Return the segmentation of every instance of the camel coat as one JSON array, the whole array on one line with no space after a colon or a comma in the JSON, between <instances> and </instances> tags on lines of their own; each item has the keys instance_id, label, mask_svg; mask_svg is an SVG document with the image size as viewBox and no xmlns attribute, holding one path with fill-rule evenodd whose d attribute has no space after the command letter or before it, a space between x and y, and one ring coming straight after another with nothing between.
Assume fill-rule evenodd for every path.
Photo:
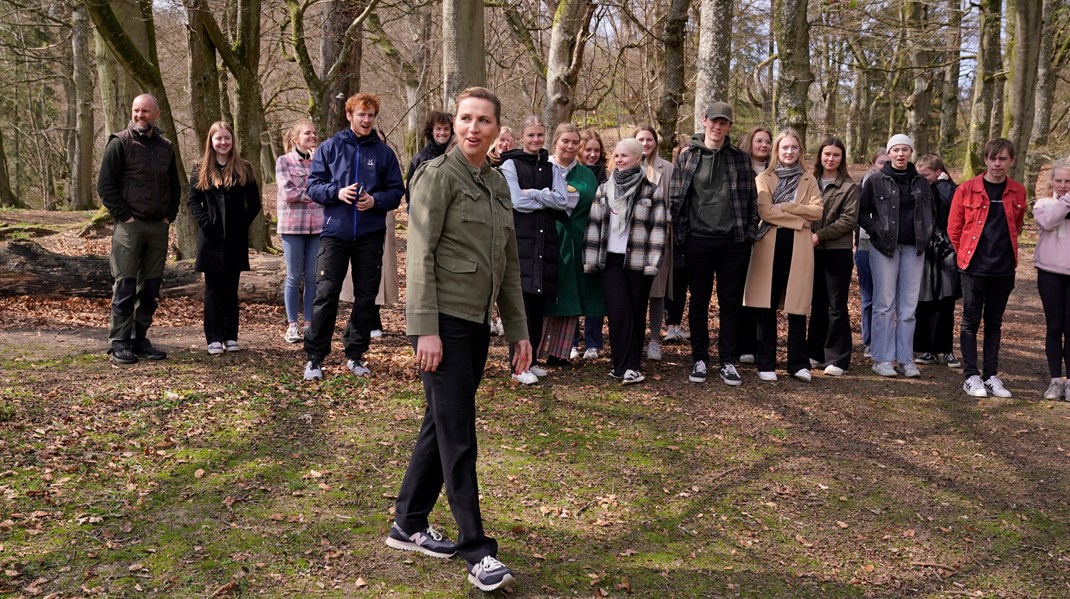
<instances>
[{"instance_id":1,"label":"camel coat","mask_svg":"<svg viewBox=\"0 0 1070 599\"><path fill-rule=\"evenodd\" d=\"M386 230L380 287L375 302L379 306L391 306L399 301L399 283L396 238L396 219L393 211L386 214ZM341 300L349 302L354 300L351 269L348 269L340 295Z\"/></svg>"},{"instance_id":2,"label":"camel coat","mask_svg":"<svg viewBox=\"0 0 1070 599\"><path fill-rule=\"evenodd\" d=\"M671 235L672 228L670 223L667 227L665 247L667 251L663 252L660 267L651 287L650 298L658 298L671 297L673 267L672 252L673 245ZM643 168L648 180L655 185L658 194L661 194L668 207L668 189L673 170L673 163L663 159L659 156L655 156L654 164L645 164Z\"/></svg>"},{"instance_id":3,"label":"camel coat","mask_svg":"<svg viewBox=\"0 0 1070 599\"><path fill-rule=\"evenodd\" d=\"M764 171L756 177L759 217L765 222L774 225L763 238L754 242L744 294L744 305L753 308L770 308L773 261L778 227L795 229L790 270L785 296L778 307L790 314L808 315L810 311L813 285L814 259L810 222L820 219L823 213L823 202L818 183L812 175L804 172L800 177L794 203L780 203L781 210L773 211L772 196L778 182L777 176L772 171Z\"/></svg>"}]
</instances>

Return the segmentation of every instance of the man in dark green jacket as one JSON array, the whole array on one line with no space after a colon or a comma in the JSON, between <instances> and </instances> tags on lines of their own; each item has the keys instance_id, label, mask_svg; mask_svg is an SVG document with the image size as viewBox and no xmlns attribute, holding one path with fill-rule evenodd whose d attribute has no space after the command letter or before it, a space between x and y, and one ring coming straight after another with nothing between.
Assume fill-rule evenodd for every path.
<instances>
[{"instance_id":1,"label":"man in dark green jacket","mask_svg":"<svg viewBox=\"0 0 1070 599\"><path fill-rule=\"evenodd\" d=\"M167 254L169 226L177 216L180 198L180 186L175 156L172 145L155 125L160 115L159 102L150 94L141 94L133 100L131 124L125 129L110 136L103 155L98 181L98 194L115 221L110 260L114 284L109 336L111 360L121 364L134 364L141 358L160 361L167 354L154 348L146 336L156 308Z\"/></svg>"}]
</instances>

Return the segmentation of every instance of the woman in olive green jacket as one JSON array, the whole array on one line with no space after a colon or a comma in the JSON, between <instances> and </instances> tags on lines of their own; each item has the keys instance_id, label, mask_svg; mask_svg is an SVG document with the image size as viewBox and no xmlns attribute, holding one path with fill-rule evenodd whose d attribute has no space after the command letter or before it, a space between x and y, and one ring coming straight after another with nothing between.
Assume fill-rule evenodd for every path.
<instances>
[{"instance_id":1,"label":"woman in olive green jacket","mask_svg":"<svg viewBox=\"0 0 1070 599\"><path fill-rule=\"evenodd\" d=\"M822 189L823 211L821 218L812 226L812 242L814 246L814 279L810 321L807 339L809 356L812 366L824 365L824 374L832 376L841 376L849 368L852 350L852 342L848 308L848 296L853 268L853 233L856 227L859 209L859 188L847 174L845 145L837 138L831 137L820 145L814 167L814 175Z\"/></svg>"}]
</instances>

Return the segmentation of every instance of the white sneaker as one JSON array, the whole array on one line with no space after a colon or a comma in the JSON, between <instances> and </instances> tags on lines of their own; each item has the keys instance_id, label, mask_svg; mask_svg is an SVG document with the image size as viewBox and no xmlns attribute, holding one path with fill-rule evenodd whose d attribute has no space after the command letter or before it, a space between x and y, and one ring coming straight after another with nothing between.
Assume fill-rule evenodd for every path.
<instances>
[{"instance_id":1,"label":"white sneaker","mask_svg":"<svg viewBox=\"0 0 1070 599\"><path fill-rule=\"evenodd\" d=\"M583 359L596 359L599 357L599 353L598 349L594 348L589 348L585 350L583 355Z\"/></svg>"},{"instance_id":2,"label":"white sneaker","mask_svg":"<svg viewBox=\"0 0 1070 599\"><path fill-rule=\"evenodd\" d=\"M548 375L547 371L541 367L533 364L529 369L529 372L539 378L544 377Z\"/></svg>"},{"instance_id":3,"label":"white sneaker","mask_svg":"<svg viewBox=\"0 0 1070 599\"><path fill-rule=\"evenodd\" d=\"M829 376L833 376L837 377L842 376L846 373L844 369L833 364L829 364L823 371L825 375Z\"/></svg>"},{"instance_id":4,"label":"white sneaker","mask_svg":"<svg viewBox=\"0 0 1070 599\"><path fill-rule=\"evenodd\" d=\"M921 377L921 372L914 363L910 362L902 365L903 374L909 378L917 378Z\"/></svg>"},{"instance_id":5,"label":"white sneaker","mask_svg":"<svg viewBox=\"0 0 1070 599\"><path fill-rule=\"evenodd\" d=\"M499 317L493 321L491 325L491 336L500 336L504 335L504 329L502 321Z\"/></svg>"},{"instance_id":6,"label":"white sneaker","mask_svg":"<svg viewBox=\"0 0 1070 599\"><path fill-rule=\"evenodd\" d=\"M1063 390L1064 384L1060 378L1052 378L1048 387L1043 396L1045 400L1060 400L1063 396Z\"/></svg>"},{"instance_id":7,"label":"white sneaker","mask_svg":"<svg viewBox=\"0 0 1070 599\"><path fill-rule=\"evenodd\" d=\"M973 397L984 398L988 396L987 392L983 383L978 375L973 375L964 381L963 388L967 395Z\"/></svg>"},{"instance_id":8,"label":"white sneaker","mask_svg":"<svg viewBox=\"0 0 1070 599\"><path fill-rule=\"evenodd\" d=\"M812 375L809 369L801 369L793 374L793 377L804 382L808 382L808 383L812 381Z\"/></svg>"},{"instance_id":9,"label":"white sneaker","mask_svg":"<svg viewBox=\"0 0 1070 599\"><path fill-rule=\"evenodd\" d=\"M992 376L983 382L984 387L988 393L996 397L1005 398L1012 398L1012 393L1005 388L1001 380L996 376Z\"/></svg>"},{"instance_id":10,"label":"white sneaker","mask_svg":"<svg viewBox=\"0 0 1070 599\"><path fill-rule=\"evenodd\" d=\"M515 381L525 385L529 385L534 384L539 382L539 378L529 370L523 372L519 374L513 374L511 378Z\"/></svg>"},{"instance_id":11,"label":"white sneaker","mask_svg":"<svg viewBox=\"0 0 1070 599\"><path fill-rule=\"evenodd\" d=\"M290 343L296 343L302 340L301 330L296 322L289 322L284 338L285 342Z\"/></svg>"},{"instance_id":12,"label":"white sneaker","mask_svg":"<svg viewBox=\"0 0 1070 599\"><path fill-rule=\"evenodd\" d=\"M578 349L578 347L572 347L570 351L569 359L572 360L577 360L579 359L581 354L580 353Z\"/></svg>"},{"instance_id":13,"label":"white sneaker","mask_svg":"<svg viewBox=\"0 0 1070 599\"><path fill-rule=\"evenodd\" d=\"M207 353L210 355L220 355L224 353L225 349L223 343L219 342L212 342L207 345Z\"/></svg>"},{"instance_id":14,"label":"white sneaker","mask_svg":"<svg viewBox=\"0 0 1070 599\"><path fill-rule=\"evenodd\" d=\"M680 328L678 325L669 325L663 339L664 342L668 343L670 342L681 341L682 339Z\"/></svg>"},{"instance_id":15,"label":"white sneaker","mask_svg":"<svg viewBox=\"0 0 1070 599\"><path fill-rule=\"evenodd\" d=\"M304 380L320 380L323 378L322 367L320 363L316 362L308 361L305 365L303 376Z\"/></svg>"},{"instance_id":16,"label":"white sneaker","mask_svg":"<svg viewBox=\"0 0 1070 599\"><path fill-rule=\"evenodd\" d=\"M361 377L365 377L369 376L371 372L363 360L357 361L358 360L349 359L346 364L347 368L356 376Z\"/></svg>"},{"instance_id":17,"label":"white sneaker","mask_svg":"<svg viewBox=\"0 0 1070 599\"><path fill-rule=\"evenodd\" d=\"M240 346L236 340L229 340L224 343L224 347L226 352L237 352L241 350Z\"/></svg>"},{"instance_id":18,"label":"white sneaker","mask_svg":"<svg viewBox=\"0 0 1070 599\"><path fill-rule=\"evenodd\" d=\"M888 361L880 361L874 363L870 370L882 377L894 377L898 376L898 372L895 369L892 362Z\"/></svg>"},{"instance_id":19,"label":"white sneaker","mask_svg":"<svg viewBox=\"0 0 1070 599\"><path fill-rule=\"evenodd\" d=\"M777 381L777 374L773 371L758 371L758 377L761 381L772 382Z\"/></svg>"},{"instance_id":20,"label":"white sneaker","mask_svg":"<svg viewBox=\"0 0 1070 599\"><path fill-rule=\"evenodd\" d=\"M657 342L653 341L649 342L646 354L649 360L659 361L662 359L662 355L660 347Z\"/></svg>"},{"instance_id":21,"label":"white sneaker","mask_svg":"<svg viewBox=\"0 0 1070 599\"><path fill-rule=\"evenodd\" d=\"M380 329L374 329L370 331L370 338L374 339L383 337L383 331Z\"/></svg>"},{"instance_id":22,"label":"white sneaker","mask_svg":"<svg viewBox=\"0 0 1070 599\"><path fill-rule=\"evenodd\" d=\"M872 352L871 345L864 345L863 350L863 357L868 358L872 358Z\"/></svg>"},{"instance_id":23,"label":"white sneaker","mask_svg":"<svg viewBox=\"0 0 1070 599\"><path fill-rule=\"evenodd\" d=\"M755 354L741 354L739 360L739 362L743 364L755 364Z\"/></svg>"},{"instance_id":24,"label":"white sneaker","mask_svg":"<svg viewBox=\"0 0 1070 599\"><path fill-rule=\"evenodd\" d=\"M810 358L809 361L811 368L814 369L824 367L826 364L817 360Z\"/></svg>"},{"instance_id":25,"label":"white sneaker","mask_svg":"<svg viewBox=\"0 0 1070 599\"><path fill-rule=\"evenodd\" d=\"M635 370L629 369L623 374L622 384L626 385L631 384L635 384L643 381L645 378L641 373Z\"/></svg>"}]
</instances>

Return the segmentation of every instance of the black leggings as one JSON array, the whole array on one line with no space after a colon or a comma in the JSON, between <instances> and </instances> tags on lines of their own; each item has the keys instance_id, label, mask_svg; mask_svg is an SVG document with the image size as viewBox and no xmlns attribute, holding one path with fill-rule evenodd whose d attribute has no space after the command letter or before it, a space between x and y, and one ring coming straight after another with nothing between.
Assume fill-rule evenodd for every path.
<instances>
[{"instance_id":1,"label":"black leggings","mask_svg":"<svg viewBox=\"0 0 1070 599\"><path fill-rule=\"evenodd\" d=\"M1045 315L1046 325L1046 352L1050 378L1060 378L1063 373L1062 368L1065 364L1067 374L1070 374L1070 275L1053 273L1038 269L1037 274L1037 284Z\"/></svg>"}]
</instances>

